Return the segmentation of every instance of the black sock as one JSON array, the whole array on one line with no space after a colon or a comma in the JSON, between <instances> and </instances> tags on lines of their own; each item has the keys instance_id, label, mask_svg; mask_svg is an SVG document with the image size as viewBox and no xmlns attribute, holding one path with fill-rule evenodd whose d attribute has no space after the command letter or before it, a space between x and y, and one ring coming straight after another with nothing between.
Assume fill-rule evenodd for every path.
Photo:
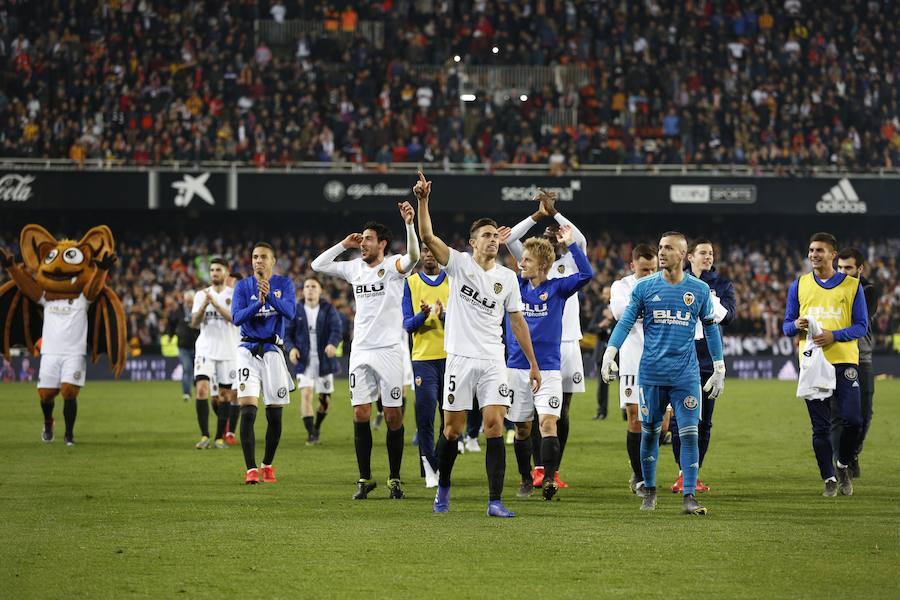
<instances>
[{"instance_id":1,"label":"black sock","mask_svg":"<svg viewBox=\"0 0 900 600\"><path fill-rule=\"evenodd\" d=\"M316 432L319 432L322 423L326 417L328 413L324 412L317 411L316 414L314 427Z\"/></svg>"},{"instance_id":2,"label":"black sock","mask_svg":"<svg viewBox=\"0 0 900 600\"><path fill-rule=\"evenodd\" d=\"M313 435L315 431L314 423L314 418L311 416L303 416L302 419L306 430L309 435Z\"/></svg>"},{"instance_id":3,"label":"black sock","mask_svg":"<svg viewBox=\"0 0 900 600\"><path fill-rule=\"evenodd\" d=\"M238 429L240 410L240 404L229 404L229 431L234 434L237 434L239 430Z\"/></svg>"},{"instance_id":4,"label":"black sock","mask_svg":"<svg viewBox=\"0 0 900 600\"><path fill-rule=\"evenodd\" d=\"M53 412L55 403L52 399L48 402L42 402L40 403L42 411L44 416L45 424L49 424L53 418Z\"/></svg>"},{"instance_id":5,"label":"black sock","mask_svg":"<svg viewBox=\"0 0 900 600\"><path fill-rule=\"evenodd\" d=\"M77 399L65 399L63 410L65 425L65 437L69 438L73 437L74 426L77 414Z\"/></svg>"},{"instance_id":6,"label":"black sock","mask_svg":"<svg viewBox=\"0 0 900 600\"><path fill-rule=\"evenodd\" d=\"M219 412L221 404L220 402L211 401L211 407L213 412L217 417L219 414Z\"/></svg>"},{"instance_id":7,"label":"black sock","mask_svg":"<svg viewBox=\"0 0 900 600\"><path fill-rule=\"evenodd\" d=\"M532 442L530 436L523 440L516 438L514 440L514 448L517 461L518 469L523 481L531 481L531 466Z\"/></svg>"},{"instance_id":8,"label":"black sock","mask_svg":"<svg viewBox=\"0 0 900 600\"><path fill-rule=\"evenodd\" d=\"M240 439L247 469L257 468L255 458L255 434L254 427L257 410L256 406L249 405L241 408L241 413L242 417L241 422Z\"/></svg>"},{"instance_id":9,"label":"black sock","mask_svg":"<svg viewBox=\"0 0 900 600\"><path fill-rule=\"evenodd\" d=\"M557 435L559 446L559 456L555 463L556 466L554 471L559 470L559 468L568 439L570 422L568 414L568 410L557 422ZM545 463L545 472L547 469Z\"/></svg>"},{"instance_id":10,"label":"black sock","mask_svg":"<svg viewBox=\"0 0 900 600\"><path fill-rule=\"evenodd\" d=\"M442 432L438 440L436 453L439 465L439 485L442 487L449 487L451 482L451 474L458 453L457 448L457 444L458 438L447 439Z\"/></svg>"},{"instance_id":11,"label":"black sock","mask_svg":"<svg viewBox=\"0 0 900 600\"><path fill-rule=\"evenodd\" d=\"M531 439L531 447L534 465L536 467L543 465L541 454L541 441L540 430L538 424L537 416L532 424Z\"/></svg>"},{"instance_id":12,"label":"black sock","mask_svg":"<svg viewBox=\"0 0 900 600\"><path fill-rule=\"evenodd\" d=\"M220 404L217 413L217 423L215 439L218 440L223 439L228 420L229 414L228 405Z\"/></svg>"},{"instance_id":13,"label":"black sock","mask_svg":"<svg viewBox=\"0 0 900 600\"><path fill-rule=\"evenodd\" d=\"M354 440L360 478L367 480L371 479L371 456L373 443L371 427L368 420L363 422L354 422Z\"/></svg>"},{"instance_id":14,"label":"black sock","mask_svg":"<svg viewBox=\"0 0 900 600\"><path fill-rule=\"evenodd\" d=\"M542 439L542 454L545 469L544 474L544 481L554 481L554 477L555 473L558 469L559 460L561 455L561 445L558 436L547 436Z\"/></svg>"},{"instance_id":15,"label":"black sock","mask_svg":"<svg viewBox=\"0 0 900 600\"><path fill-rule=\"evenodd\" d=\"M628 431L626 439L626 446L634 477L636 481L643 481L643 477L641 465L640 449L641 441L641 433Z\"/></svg>"},{"instance_id":16,"label":"black sock","mask_svg":"<svg viewBox=\"0 0 900 600\"><path fill-rule=\"evenodd\" d=\"M272 465L282 432L282 418L283 408L279 406L267 406L266 411L267 424L265 450L263 461L263 465Z\"/></svg>"},{"instance_id":17,"label":"black sock","mask_svg":"<svg viewBox=\"0 0 900 600\"><path fill-rule=\"evenodd\" d=\"M208 420L209 422L209 401L205 399L204 400L196 399L196 409L197 419L201 434L203 436L209 437Z\"/></svg>"},{"instance_id":18,"label":"black sock","mask_svg":"<svg viewBox=\"0 0 900 600\"><path fill-rule=\"evenodd\" d=\"M501 437L487 439L487 447L485 455L486 468L489 490L489 501L501 501L506 467L506 453L503 438Z\"/></svg>"},{"instance_id":19,"label":"black sock","mask_svg":"<svg viewBox=\"0 0 900 600\"><path fill-rule=\"evenodd\" d=\"M389 462L390 473L389 478L399 480L403 453L404 429L402 425L399 429L395 430L388 429L386 436L386 444Z\"/></svg>"}]
</instances>

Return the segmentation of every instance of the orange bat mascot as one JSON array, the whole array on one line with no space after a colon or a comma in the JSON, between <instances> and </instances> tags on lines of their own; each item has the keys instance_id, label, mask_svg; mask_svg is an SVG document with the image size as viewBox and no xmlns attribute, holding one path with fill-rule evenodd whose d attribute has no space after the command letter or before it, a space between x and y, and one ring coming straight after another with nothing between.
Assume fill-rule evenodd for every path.
<instances>
[{"instance_id":1,"label":"orange bat mascot","mask_svg":"<svg viewBox=\"0 0 900 600\"><path fill-rule=\"evenodd\" d=\"M38 356L37 341L42 340L38 390L44 417L43 442L54 440L53 411L55 398L61 392L64 400L65 440L67 445L74 445L73 429L77 411L77 396L85 380L86 352L90 352L93 363L103 352L109 356L110 366L117 378L124 369L126 354L126 323L123 306L114 292L105 285L108 271L116 261L114 240L111 230L105 225L94 227L79 241L66 240L58 241L40 225L30 224L22 230L20 238L21 264L16 264L13 255L4 248L0 248L0 264L9 274L12 280L0 286L0 348L8 360L12 345L24 345L33 355Z\"/></svg>"}]
</instances>

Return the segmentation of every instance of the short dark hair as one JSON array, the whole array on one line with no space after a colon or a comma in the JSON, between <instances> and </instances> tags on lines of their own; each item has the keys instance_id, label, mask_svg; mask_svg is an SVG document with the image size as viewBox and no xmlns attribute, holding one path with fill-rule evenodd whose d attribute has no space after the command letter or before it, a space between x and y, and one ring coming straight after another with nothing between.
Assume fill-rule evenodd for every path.
<instances>
[{"instance_id":1,"label":"short dark hair","mask_svg":"<svg viewBox=\"0 0 900 600\"><path fill-rule=\"evenodd\" d=\"M363 231L368 230L373 230L376 234L376 238L378 242L385 241L386 243L386 248L389 248L392 242L393 238L391 230L383 224L373 221L368 221L363 226Z\"/></svg>"},{"instance_id":2,"label":"short dark hair","mask_svg":"<svg viewBox=\"0 0 900 600\"><path fill-rule=\"evenodd\" d=\"M700 238L692 241L688 245L688 254L693 254L697 246L703 244L709 244L712 248L713 244L711 240L704 238Z\"/></svg>"},{"instance_id":3,"label":"short dark hair","mask_svg":"<svg viewBox=\"0 0 900 600\"><path fill-rule=\"evenodd\" d=\"M305 286L306 282L310 281L314 281L318 283L320 287L322 286L321 281L318 277L317 275L311 274L312 275L305 276L303 279L303 286Z\"/></svg>"},{"instance_id":4,"label":"short dark hair","mask_svg":"<svg viewBox=\"0 0 900 600\"><path fill-rule=\"evenodd\" d=\"M645 243L637 244L632 251L632 261L636 261L640 258L651 260L656 257L657 251L655 247Z\"/></svg>"},{"instance_id":5,"label":"short dark hair","mask_svg":"<svg viewBox=\"0 0 900 600\"><path fill-rule=\"evenodd\" d=\"M470 228L470 238L474 237L474 236L478 229L485 226L492 226L496 228L498 227L497 223L493 219L487 218L479 218L473 222Z\"/></svg>"},{"instance_id":6,"label":"short dark hair","mask_svg":"<svg viewBox=\"0 0 900 600\"><path fill-rule=\"evenodd\" d=\"M835 236L829 233L825 232L818 232L813 234L810 238L809 242L824 242L830 245L834 251L838 249L837 240Z\"/></svg>"},{"instance_id":7,"label":"short dark hair","mask_svg":"<svg viewBox=\"0 0 900 600\"><path fill-rule=\"evenodd\" d=\"M223 257L215 256L210 259L210 266L217 264L223 266L227 270L229 266Z\"/></svg>"},{"instance_id":8,"label":"short dark hair","mask_svg":"<svg viewBox=\"0 0 900 600\"><path fill-rule=\"evenodd\" d=\"M255 243L252 249L253 251L257 248L264 248L269 249L273 256L273 258L276 254L274 248L269 243L260 241L260 242Z\"/></svg>"},{"instance_id":9,"label":"short dark hair","mask_svg":"<svg viewBox=\"0 0 900 600\"><path fill-rule=\"evenodd\" d=\"M230 272L230 277L238 281L243 279L243 275L239 272Z\"/></svg>"},{"instance_id":10,"label":"short dark hair","mask_svg":"<svg viewBox=\"0 0 900 600\"><path fill-rule=\"evenodd\" d=\"M838 254L837 258L845 260L852 258L855 262L855 266L858 268L864 265L866 261L864 256L860 250L851 247L841 250Z\"/></svg>"}]
</instances>

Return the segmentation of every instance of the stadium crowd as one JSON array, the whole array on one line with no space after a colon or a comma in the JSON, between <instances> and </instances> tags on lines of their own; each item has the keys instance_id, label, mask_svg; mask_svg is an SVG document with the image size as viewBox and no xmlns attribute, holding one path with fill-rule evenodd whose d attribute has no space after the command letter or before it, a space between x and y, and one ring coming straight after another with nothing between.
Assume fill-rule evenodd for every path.
<instances>
[{"instance_id":1,"label":"stadium crowd","mask_svg":"<svg viewBox=\"0 0 900 600\"><path fill-rule=\"evenodd\" d=\"M402 162L489 164L493 170L509 164L545 164L557 173L586 164L712 164L766 167L788 174L826 166L858 170L900 166L900 48L897 37L898 9L892 0L765 1L651 0L636 2L596 0L358 1L247 0L160 2L144 0L60 0L56 2L0 2L0 156L96 159L140 165L171 161L239 160L263 167L298 161L391 163ZM588 85L527 90L522 97L498 95L463 104L459 97L461 70L465 65L571 65L589 69ZM269 45L255 36L255 19L318 21L322 30L297 36L288 46ZM560 107L578 111L577 127L556 127L544 118ZM376 44L360 32L363 21L383 26L384 44Z\"/></svg>"},{"instance_id":2,"label":"stadium crowd","mask_svg":"<svg viewBox=\"0 0 900 600\"><path fill-rule=\"evenodd\" d=\"M198 290L208 286L208 260L214 256L226 257L233 271L251 274L248 239L268 239L277 251L276 271L292 277L299 289L304 277L312 273L310 261L333 244L337 234L315 233L286 233L264 236L262 231L230 228L218 234L177 235L160 232L151 236L120 230L116 231L119 260L111 275L112 285L124 303L129 322L129 336L134 347L150 353L159 351L161 335L166 332L170 314L184 301L185 292ZM737 297L737 316L726 333L759 336L770 341L780 337L788 285L800 274L808 270L803 244L779 235L761 239L748 234L729 234L727 242L717 243L716 264L719 272L733 281ZM861 237L844 242L862 250L870 262L866 275L880 290L880 304L875 326L876 347L883 350L893 348L893 333L900 329L900 238L865 239ZM589 242L588 255L595 272L594 279L581 291L582 325L586 332L597 310L605 306L604 287L627 274L633 244L641 241L656 242L648 236L630 238L621 232L585 230ZM352 291L348 284L335 278L324 278L324 295L335 305L347 324L345 340L350 341L355 310ZM16 248L17 235L9 232L0 236L0 246ZM451 241L458 250L466 247L465 240L458 236ZM515 268L514 262L504 250L507 267ZM396 249L400 251L404 240L394 240ZM0 284L7 278L4 271L0 276Z\"/></svg>"}]
</instances>

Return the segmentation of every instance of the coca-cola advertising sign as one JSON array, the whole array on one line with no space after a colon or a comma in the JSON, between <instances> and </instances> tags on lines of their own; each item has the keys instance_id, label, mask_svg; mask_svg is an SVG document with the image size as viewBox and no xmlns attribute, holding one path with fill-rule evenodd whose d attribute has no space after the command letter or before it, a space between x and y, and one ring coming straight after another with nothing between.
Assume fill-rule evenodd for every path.
<instances>
[{"instance_id":1,"label":"coca-cola advertising sign","mask_svg":"<svg viewBox=\"0 0 900 600\"><path fill-rule=\"evenodd\" d=\"M31 184L35 181L36 177L32 175L22 175L15 173L10 173L0 177L0 201L5 202L26 202L34 197L34 193Z\"/></svg>"}]
</instances>

